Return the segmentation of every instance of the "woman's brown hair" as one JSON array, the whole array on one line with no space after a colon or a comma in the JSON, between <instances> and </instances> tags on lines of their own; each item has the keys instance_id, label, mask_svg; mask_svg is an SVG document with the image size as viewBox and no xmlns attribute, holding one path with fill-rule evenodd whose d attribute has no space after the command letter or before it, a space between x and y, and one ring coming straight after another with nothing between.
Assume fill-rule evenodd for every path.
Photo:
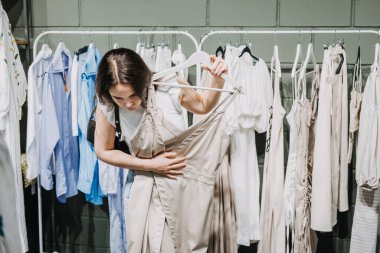
<instances>
[{"instance_id":1,"label":"woman's brown hair","mask_svg":"<svg viewBox=\"0 0 380 253\"><path fill-rule=\"evenodd\" d=\"M108 89L119 83L122 84L131 84L136 95L142 100L142 105L145 109L147 100L147 91L151 81L152 73L139 55L132 50L125 48L119 48L117 49L113 49L107 52L103 57L100 62L96 79L96 93L100 102L106 104L112 104L114 103Z\"/></svg>"}]
</instances>

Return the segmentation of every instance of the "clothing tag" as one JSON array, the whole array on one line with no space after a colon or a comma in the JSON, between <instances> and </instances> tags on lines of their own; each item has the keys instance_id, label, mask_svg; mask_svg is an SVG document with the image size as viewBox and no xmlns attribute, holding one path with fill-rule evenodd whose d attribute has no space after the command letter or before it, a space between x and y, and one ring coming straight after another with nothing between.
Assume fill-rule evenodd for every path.
<instances>
[{"instance_id":1,"label":"clothing tag","mask_svg":"<svg viewBox=\"0 0 380 253\"><path fill-rule=\"evenodd\" d=\"M63 78L65 82L65 92L68 93L68 85L67 78L67 74L65 71L63 74Z\"/></svg>"}]
</instances>

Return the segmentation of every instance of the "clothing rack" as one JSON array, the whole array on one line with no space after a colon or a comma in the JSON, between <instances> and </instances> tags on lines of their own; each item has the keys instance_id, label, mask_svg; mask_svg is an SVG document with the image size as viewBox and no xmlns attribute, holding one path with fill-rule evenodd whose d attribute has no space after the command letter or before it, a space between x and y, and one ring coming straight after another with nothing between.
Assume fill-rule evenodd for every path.
<instances>
[{"instance_id":1,"label":"clothing rack","mask_svg":"<svg viewBox=\"0 0 380 253\"><path fill-rule=\"evenodd\" d=\"M232 30L216 31L212 31L206 34L201 38L199 46L199 50L202 50L203 45L206 40L211 37L216 35L227 34L246 34L244 35L252 34L256 34L260 35L265 34L273 34L276 41L276 35L281 34L297 34L299 35L304 34L308 34L311 36L314 34L360 34L375 34L380 37L380 30L364 29L325 29L321 30L317 29L301 29L299 30ZM310 41L311 43L311 38Z\"/></svg>"},{"instance_id":2,"label":"clothing rack","mask_svg":"<svg viewBox=\"0 0 380 253\"><path fill-rule=\"evenodd\" d=\"M332 29L324 30L316 28L312 29L287 30L283 29L275 30L235 30L215 31L211 31L202 37L199 44L197 40L193 35L186 31L177 31L173 30L161 31L93 31L89 30L81 31L61 31L55 30L49 31L45 31L38 35L35 40L33 46L33 60L35 60L38 52L38 44L41 38L47 35L54 34L65 35L63 34L78 35L119 35L146 35L150 34L167 35L183 35L189 38L193 42L196 51L202 50L203 45L207 39L211 38L212 36L224 34L256 34L260 35L265 34L273 34L276 41L276 36L280 34L310 34L310 42L312 39L311 35L316 34L360 34L370 34L374 34L380 37L380 30L370 29ZM43 239L42 216L42 205L40 179L37 176L38 198L38 208L39 230L39 242L40 252L43 253ZM196 78L197 84L200 84L201 70L200 66L198 64L196 71Z\"/></svg>"},{"instance_id":3,"label":"clothing rack","mask_svg":"<svg viewBox=\"0 0 380 253\"><path fill-rule=\"evenodd\" d=\"M38 44L41 38L48 35L52 34L67 35L67 34L74 35L90 35L88 36L95 35L150 35L154 34L161 35L183 35L189 38L193 42L196 51L199 51L199 47L197 39L193 35L186 31L174 31L176 30L168 31L108 31L93 31L89 30L83 31L63 31L53 30L51 31L45 31L38 35L35 40L33 44L33 60L35 60L37 56L38 50ZM42 215L42 205L41 190L40 179L41 178L37 177L38 211L39 238L39 244L40 252L43 253L43 238ZM200 80L200 65L197 68L197 84Z\"/></svg>"}]
</instances>

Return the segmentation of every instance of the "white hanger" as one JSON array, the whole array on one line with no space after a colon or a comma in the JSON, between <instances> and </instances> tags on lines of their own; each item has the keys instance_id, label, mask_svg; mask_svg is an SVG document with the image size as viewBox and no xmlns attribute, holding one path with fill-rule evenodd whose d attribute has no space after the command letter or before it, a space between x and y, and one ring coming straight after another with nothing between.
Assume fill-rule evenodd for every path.
<instances>
[{"instance_id":1,"label":"white hanger","mask_svg":"<svg viewBox=\"0 0 380 253\"><path fill-rule=\"evenodd\" d=\"M203 51L198 51L194 53L193 53L185 62L169 69L164 70L153 75L152 78L152 82L156 81L161 78L177 72L183 69L188 68L197 64L201 64L208 67L211 67L211 64L210 55ZM176 86L179 87L196 89L200 89L199 85L197 86L181 85ZM226 74L222 74L221 77L227 81L234 83ZM230 92L234 92L230 90L219 89L219 91ZM166 85L165 83L161 83L155 82L158 84L162 85ZM202 88L205 89L210 89L208 88ZM174 86L172 85L167 85L170 86Z\"/></svg>"},{"instance_id":2,"label":"white hanger","mask_svg":"<svg viewBox=\"0 0 380 253\"><path fill-rule=\"evenodd\" d=\"M50 48L48 44L43 44L41 50L41 51L45 51L50 50Z\"/></svg>"},{"instance_id":3,"label":"white hanger","mask_svg":"<svg viewBox=\"0 0 380 253\"><path fill-rule=\"evenodd\" d=\"M161 78L177 72L183 69L188 68L197 64L202 64L210 67L211 65L210 55L203 51L199 51L194 53L193 53L185 62L181 64L171 68L157 73L153 75L152 80L153 81L155 81Z\"/></svg>"},{"instance_id":4,"label":"white hanger","mask_svg":"<svg viewBox=\"0 0 380 253\"><path fill-rule=\"evenodd\" d=\"M182 52L182 46L180 41L177 45L177 50L180 52Z\"/></svg>"},{"instance_id":5,"label":"white hanger","mask_svg":"<svg viewBox=\"0 0 380 253\"><path fill-rule=\"evenodd\" d=\"M62 41L58 43L56 50L62 50L66 48L66 46Z\"/></svg>"},{"instance_id":6,"label":"white hanger","mask_svg":"<svg viewBox=\"0 0 380 253\"><path fill-rule=\"evenodd\" d=\"M300 61L301 65L302 67L302 59L300 59L301 54L302 56L302 50L301 45L302 44L298 43L296 49L296 53L295 60L293 65L291 74L291 78L294 78L297 70L297 66Z\"/></svg>"},{"instance_id":7,"label":"white hanger","mask_svg":"<svg viewBox=\"0 0 380 253\"><path fill-rule=\"evenodd\" d=\"M274 52L273 56L271 60L271 67L272 71L277 72L280 78L281 76L281 70L279 56L278 51L278 47L276 44L274 47ZM275 65L275 69L273 69L273 62Z\"/></svg>"},{"instance_id":8,"label":"white hanger","mask_svg":"<svg viewBox=\"0 0 380 253\"><path fill-rule=\"evenodd\" d=\"M376 65L376 67L379 63L380 44L378 43L376 43L375 48L375 56L373 65Z\"/></svg>"},{"instance_id":9,"label":"white hanger","mask_svg":"<svg viewBox=\"0 0 380 253\"><path fill-rule=\"evenodd\" d=\"M113 49L118 49L119 47L119 45L116 41L113 46Z\"/></svg>"},{"instance_id":10,"label":"white hanger","mask_svg":"<svg viewBox=\"0 0 380 253\"><path fill-rule=\"evenodd\" d=\"M91 48L93 48L95 46L93 42L91 42L88 47Z\"/></svg>"},{"instance_id":11,"label":"white hanger","mask_svg":"<svg viewBox=\"0 0 380 253\"><path fill-rule=\"evenodd\" d=\"M317 65L314 54L313 49L313 44L311 43L309 43L305 60L300 73L300 78L303 78L306 72L307 66L309 62L311 56L311 58L312 62L315 68L316 64Z\"/></svg>"}]
</instances>

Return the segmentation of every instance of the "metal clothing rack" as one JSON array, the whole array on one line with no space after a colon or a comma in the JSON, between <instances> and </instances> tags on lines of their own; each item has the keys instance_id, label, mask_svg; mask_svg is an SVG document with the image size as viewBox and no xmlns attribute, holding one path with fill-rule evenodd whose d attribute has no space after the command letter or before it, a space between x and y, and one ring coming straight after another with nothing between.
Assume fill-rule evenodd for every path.
<instances>
[{"instance_id":1,"label":"metal clothing rack","mask_svg":"<svg viewBox=\"0 0 380 253\"><path fill-rule=\"evenodd\" d=\"M199 50L202 50L203 45L206 40L211 37L216 35L227 34L256 34L260 35L265 34L273 34L276 40L276 35L281 34L299 34L297 35L305 34L309 34L310 36L314 34L360 34L375 34L380 36L380 30L368 29L325 29L321 30L317 29L309 29L289 30L279 30L232 30L216 31L212 31L206 34L201 38L199 46Z\"/></svg>"},{"instance_id":2,"label":"metal clothing rack","mask_svg":"<svg viewBox=\"0 0 380 253\"><path fill-rule=\"evenodd\" d=\"M183 35L189 38L193 43L197 52L200 49L197 40L193 35L186 31L173 31L175 30L169 31L92 31L88 30L84 31L61 31L53 30L51 31L47 31L43 32L37 36L34 42L33 47L33 60L35 60L37 56L38 50L38 44L41 38L47 35L54 34L65 35L63 34L78 35L122 35L149 35L153 34L164 35ZM41 190L40 179L41 178L37 177L38 207L38 212L39 234L39 243L40 253L44 252L43 249L43 238L42 215L42 205ZM200 67L197 67L197 83L199 83L198 80L200 80Z\"/></svg>"}]
</instances>

